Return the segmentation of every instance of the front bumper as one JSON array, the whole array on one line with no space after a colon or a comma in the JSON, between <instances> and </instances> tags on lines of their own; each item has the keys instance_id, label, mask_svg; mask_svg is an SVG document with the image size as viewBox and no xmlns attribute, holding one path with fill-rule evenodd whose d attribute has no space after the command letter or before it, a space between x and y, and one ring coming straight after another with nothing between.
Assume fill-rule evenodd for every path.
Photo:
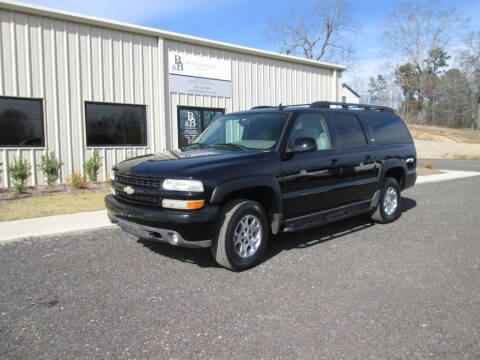
<instances>
[{"instance_id":1,"label":"front bumper","mask_svg":"<svg viewBox=\"0 0 480 360\"><path fill-rule=\"evenodd\" d=\"M144 239L168 243L176 246L194 248L206 248L211 247L211 240L189 241L185 240L179 233L173 230L161 229L138 224L120 219L109 214L109 217L112 223L116 223L126 232Z\"/></svg>"},{"instance_id":2,"label":"front bumper","mask_svg":"<svg viewBox=\"0 0 480 360\"><path fill-rule=\"evenodd\" d=\"M128 223L135 224L143 229L141 238L145 236L143 230L159 234L161 235L164 230L175 234L186 242L196 242L200 241L211 240L215 234L219 209L217 206L207 206L201 209L188 211L172 210L136 205L119 200L114 195L106 195L105 202L109 217L113 223ZM167 241L170 235L166 234Z\"/></svg>"}]
</instances>

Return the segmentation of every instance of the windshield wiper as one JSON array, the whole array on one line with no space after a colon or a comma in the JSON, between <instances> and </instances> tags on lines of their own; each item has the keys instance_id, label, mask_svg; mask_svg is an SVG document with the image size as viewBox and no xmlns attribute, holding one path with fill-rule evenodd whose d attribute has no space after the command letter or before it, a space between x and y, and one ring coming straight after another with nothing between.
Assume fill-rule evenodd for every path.
<instances>
[{"instance_id":1,"label":"windshield wiper","mask_svg":"<svg viewBox=\"0 0 480 360\"><path fill-rule=\"evenodd\" d=\"M241 150L246 149L248 148L246 147L238 144L230 143L218 143L213 145L214 146L223 147L227 147Z\"/></svg>"},{"instance_id":2,"label":"windshield wiper","mask_svg":"<svg viewBox=\"0 0 480 360\"><path fill-rule=\"evenodd\" d=\"M198 142L200 143L193 143L186 146L183 148L208 148L209 146L208 144L202 143Z\"/></svg>"}]
</instances>

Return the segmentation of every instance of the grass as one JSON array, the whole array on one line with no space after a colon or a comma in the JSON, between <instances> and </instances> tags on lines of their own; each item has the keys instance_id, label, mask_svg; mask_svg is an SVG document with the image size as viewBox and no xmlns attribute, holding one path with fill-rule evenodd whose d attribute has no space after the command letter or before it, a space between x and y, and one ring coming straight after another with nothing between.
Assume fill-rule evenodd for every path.
<instances>
[{"instance_id":1,"label":"grass","mask_svg":"<svg viewBox=\"0 0 480 360\"><path fill-rule=\"evenodd\" d=\"M90 211L105 209L104 198L108 191L93 191L79 193L36 196L21 199L7 201L0 203L0 221L7 221L30 218Z\"/></svg>"},{"instance_id":2,"label":"grass","mask_svg":"<svg viewBox=\"0 0 480 360\"><path fill-rule=\"evenodd\" d=\"M442 127L435 126L421 125L407 124L408 127L414 139L422 140L441 141L445 142L468 143L480 143L480 131L476 130L466 129L457 129Z\"/></svg>"}]
</instances>

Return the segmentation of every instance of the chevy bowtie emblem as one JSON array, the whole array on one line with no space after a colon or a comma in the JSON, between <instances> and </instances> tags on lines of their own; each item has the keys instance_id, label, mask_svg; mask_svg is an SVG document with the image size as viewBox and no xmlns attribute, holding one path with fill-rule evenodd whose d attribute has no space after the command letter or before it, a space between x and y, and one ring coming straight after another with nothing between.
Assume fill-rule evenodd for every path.
<instances>
[{"instance_id":1,"label":"chevy bowtie emblem","mask_svg":"<svg viewBox=\"0 0 480 360\"><path fill-rule=\"evenodd\" d=\"M134 194L135 190L135 189L130 186L127 186L122 190L129 195L130 195Z\"/></svg>"}]
</instances>

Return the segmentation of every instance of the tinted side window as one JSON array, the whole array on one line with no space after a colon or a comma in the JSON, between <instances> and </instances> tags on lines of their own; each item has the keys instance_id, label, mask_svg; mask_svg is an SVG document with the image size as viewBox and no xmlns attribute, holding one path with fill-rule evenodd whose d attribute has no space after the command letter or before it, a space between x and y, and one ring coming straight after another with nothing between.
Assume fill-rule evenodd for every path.
<instances>
[{"instance_id":1,"label":"tinted side window","mask_svg":"<svg viewBox=\"0 0 480 360\"><path fill-rule=\"evenodd\" d=\"M290 136L290 142L293 143L297 138L306 137L311 137L316 141L317 145L317 150L324 150L331 149L332 147L329 133L325 119L322 114L315 113L300 114L296 120L295 125Z\"/></svg>"},{"instance_id":2,"label":"tinted side window","mask_svg":"<svg viewBox=\"0 0 480 360\"><path fill-rule=\"evenodd\" d=\"M0 146L43 146L44 142L43 123L43 117L42 100L34 99L0 97Z\"/></svg>"},{"instance_id":3,"label":"tinted side window","mask_svg":"<svg viewBox=\"0 0 480 360\"><path fill-rule=\"evenodd\" d=\"M103 103L86 103L86 124L87 146L93 146L106 145L110 146L121 145L146 145L146 111L145 106L140 105L107 104Z\"/></svg>"},{"instance_id":4,"label":"tinted side window","mask_svg":"<svg viewBox=\"0 0 480 360\"><path fill-rule=\"evenodd\" d=\"M335 113L333 122L336 130L337 138L337 146L340 148L351 148L365 146L367 143L364 131L358 119L354 116L349 114L343 113Z\"/></svg>"},{"instance_id":5,"label":"tinted side window","mask_svg":"<svg viewBox=\"0 0 480 360\"><path fill-rule=\"evenodd\" d=\"M372 131L377 144L385 145L392 144L403 144L412 142L411 137L406 126L398 116L391 114L373 114L365 117L365 119Z\"/></svg>"}]
</instances>

